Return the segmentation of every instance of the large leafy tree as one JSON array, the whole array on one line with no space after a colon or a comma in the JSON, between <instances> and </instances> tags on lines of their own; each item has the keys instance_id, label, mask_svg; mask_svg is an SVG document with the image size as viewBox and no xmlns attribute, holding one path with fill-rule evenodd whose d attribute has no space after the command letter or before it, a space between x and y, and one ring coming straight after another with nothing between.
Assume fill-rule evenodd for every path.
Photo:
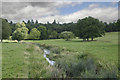
<instances>
[{"instance_id":1,"label":"large leafy tree","mask_svg":"<svg viewBox=\"0 0 120 80\"><path fill-rule=\"evenodd\" d=\"M40 26L36 28L41 32L41 34L40 39L43 40L43 39L47 39L48 35L47 37L47 30L45 26Z\"/></svg>"},{"instance_id":2,"label":"large leafy tree","mask_svg":"<svg viewBox=\"0 0 120 80\"><path fill-rule=\"evenodd\" d=\"M84 39L82 40L87 40L85 39L89 40L90 37L93 41L93 38L100 37L104 35L105 35L105 33L104 28L105 28L103 23L99 21L99 20L92 17L87 17L81 20L79 19L77 23L76 30L76 34L78 37Z\"/></svg>"},{"instance_id":3,"label":"large leafy tree","mask_svg":"<svg viewBox=\"0 0 120 80\"><path fill-rule=\"evenodd\" d=\"M26 26L24 22L20 23L18 23L20 22L16 23L16 27L15 25L16 29L19 28L26 27Z\"/></svg>"},{"instance_id":4,"label":"large leafy tree","mask_svg":"<svg viewBox=\"0 0 120 80\"><path fill-rule=\"evenodd\" d=\"M51 39L57 39L58 37L58 33L56 31L52 31L49 37Z\"/></svg>"},{"instance_id":5,"label":"large leafy tree","mask_svg":"<svg viewBox=\"0 0 120 80\"><path fill-rule=\"evenodd\" d=\"M2 37L1 42L3 38L4 39L8 39L11 33L11 29L9 23L6 21L8 20L2 19Z\"/></svg>"},{"instance_id":6,"label":"large leafy tree","mask_svg":"<svg viewBox=\"0 0 120 80\"><path fill-rule=\"evenodd\" d=\"M17 28L26 27L25 22L19 23L19 22L15 24L16 23L10 22L11 30L12 28L12 34Z\"/></svg>"},{"instance_id":7,"label":"large leafy tree","mask_svg":"<svg viewBox=\"0 0 120 80\"><path fill-rule=\"evenodd\" d=\"M10 24L10 28L11 26L12 33L16 30L15 26L16 24L11 21Z\"/></svg>"},{"instance_id":8,"label":"large leafy tree","mask_svg":"<svg viewBox=\"0 0 120 80\"><path fill-rule=\"evenodd\" d=\"M28 32L29 34L31 30L33 30L31 29L35 27L34 21L32 20L28 20L27 24L26 22L26 26L29 30Z\"/></svg>"},{"instance_id":9,"label":"large leafy tree","mask_svg":"<svg viewBox=\"0 0 120 80\"><path fill-rule=\"evenodd\" d=\"M84 34L85 38L87 38L88 41L90 37L91 39L92 40L97 37L101 37L99 28L96 26L88 26L85 30L85 36Z\"/></svg>"},{"instance_id":10,"label":"large leafy tree","mask_svg":"<svg viewBox=\"0 0 120 80\"><path fill-rule=\"evenodd\" d=\"M115 30L120 31L120 19L118 19L116 25L116 26L117 29Z\"/></svg>"},{"instance_id":11,"label":"large leafy tree","mask_svg":"<svg viewBox=\"0 0 120 80\"><path fill-rule=\"evenodd\" d=\"M65 39L67 41L73 39L75 36L72 32L68 31L63 31L65 32L61 32L60 37L61 38Z\"/></svg>"},{"instance_id":12,"label":"large leafy tree","mask_svg":"<svg viewBox=\"0 0 120 80\"><path fill-rule=\"evenodd\" d=\"M28 27L27 29L24 25L20 28L18 28L13 32L12 37L13 40L16 40L21 41L19 40L27 39L28 33Z\"/></svg>"},{"instance_id":13,"label":"large leafy tree","mask_svg":"<svg viewBox=\"0 0 120 80\"><path fill-rule=\"evenodd\" d=\"M30 39L39 39L41 34L40 31L35 28L33 28L30 33L29 38Z\"/></svg>"}]
</instances>

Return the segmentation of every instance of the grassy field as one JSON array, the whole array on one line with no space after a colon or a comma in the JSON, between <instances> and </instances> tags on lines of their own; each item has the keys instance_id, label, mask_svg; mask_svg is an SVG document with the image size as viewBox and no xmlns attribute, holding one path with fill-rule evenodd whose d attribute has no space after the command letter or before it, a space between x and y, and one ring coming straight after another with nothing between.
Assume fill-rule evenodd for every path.
<instances>
[{"instance_id":1,"label":"grassy field","mask_svg":"<svg viewBox=\"0 0 120 80\"><path fill-rule=\"evenodd\" d=\"M15 43L3 43L2 46L2 53L3 51L2 56L2 76L3 78L7 77L8 78L13 77L11 78L20 77L26 77L25 73L26 75L26 69L25 71L26 67L26 64L24 64L24 52L26 48L26 45L25 44Z\"/></svg>"},{"instance_id":2,"label":"grassy field","mask_svg":"<svg viewBox=\"0 0 120 80\"><path fill-rule=\"evenodd\" d=\"M48 67L49 64L48 63L43 56L43 54L41 53L43 53L41 49L38 48L40 47L37 47L31 44L14 43L13 43L3 43L2 45L3 49L2 58L2 78L28 78L43 77L49 76L49 74L47 74L48 69L49 65ZM43 65L44 63L44 67Z\"/></svg>"},{"instance_id":3,"label":"grassy field","mask_svg":"<svg viewBox=\"0 0 120 80\"><path fill-rule=\"evenodd\" d=\"M43 51L37 46L32 45L34 44L24 43L15 43L10 41L4 40L4 43L2 43L2 78L27 78L44 77L50 77L50 75L49 70L53 69L54 70L56 69L57 71L56 67L54 68L50 67L48 63L43 56ZM109 62L113 64L117 64L118 60L118 34L117 32L113 32L111 33L106 33L106 35L105 36L100 38L96 38L95 41L84 42L80 39L75 39L70 41L66 41L62 39L43 40L34 40L36 41L30 40L29 41L27 40L23 42L29 42L43 44L51 45L60 47L71 50L76 52L75 55L79 55L77 52L82 53L81 52L93 55L95 57L103 62ZM61 64L61 59L63 64L65 59L67 61L71 61L71 59L70 60L67 58L69 58L68 56L64 56L68 59L60 58L60 62ZM75 59L77 58L74 58L74 52L73 54L69 54L70 57L71 58ZM67 54L63 54L65 53L64 52L64 50L62 54L61 52L60 55L63 55L61 54L67 55ZM58 48L54 48L53 46L53 50L55 50ZM55 74L56 76L56 72L55 70ZM67 53L67 51L65 52Z\"/></svg>"},{"instance_id":4,"label":"grassy field","mask_svg":"<svg viewBox=\"0 0 120 80\"><path fill-rule=\"evenodd\" d=\"M97 58L102 60L106 62L107 60L107 62L111 62L116 64L118 61L118 32L111 32L109 33L105 33L107 34L103 37L98 38L94 39L97 41L84 42L80 39L75 39L71 41L66 41L62 39L45 40L33 41L26 41L29 42L35 42L43 44L46 44L55 45L67 48L71 50L77 51L79 52L83 52L91 54L97 57Z\"/></svg>"}]
</instances>

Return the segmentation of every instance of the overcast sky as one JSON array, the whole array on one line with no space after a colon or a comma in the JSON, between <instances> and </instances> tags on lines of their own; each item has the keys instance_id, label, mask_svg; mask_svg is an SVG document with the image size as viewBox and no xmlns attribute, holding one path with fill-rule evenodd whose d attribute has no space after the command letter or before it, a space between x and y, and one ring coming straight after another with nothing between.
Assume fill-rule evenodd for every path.
<instances>
[{"instance_id":1,"label":"overcast sky","mask_svg":"<svg viewBox=\"0 0 120 80\"><path fill-rule=\"evenodd\" d=\"M47 21L52 22L53 22L54 19L60 22L61 23L75 22L79 19L81 19L85 17L90 16L97 18L102 21L107 22L113 22L113 21L118 19L118 3L114 2L3 2L2 5L2 18L5 18L9 20L10 21L12 20L14 22L20 22L24 20L27 21L29 19L37 20L41 23L46 23Z\"/></svg>"}]
</instances>

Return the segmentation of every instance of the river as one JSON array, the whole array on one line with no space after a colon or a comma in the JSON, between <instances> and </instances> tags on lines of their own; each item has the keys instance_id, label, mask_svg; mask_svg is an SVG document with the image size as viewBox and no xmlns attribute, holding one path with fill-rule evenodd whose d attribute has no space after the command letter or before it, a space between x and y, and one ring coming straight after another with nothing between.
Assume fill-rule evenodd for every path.
<instances>
[{"instance_id":1,"label":"river","mask_svg":"<svg viewBox=\"0 0 120 80\"><path fill-rule=\"evenodd\" d=\"M50 54L50 50L45 49L43 50L44 52L44 58L46 58L46 59L49 63L50 65L54 65L55 61L53 61L46 57L48 56L45 55Z\"/></svg>"}]
</instances>

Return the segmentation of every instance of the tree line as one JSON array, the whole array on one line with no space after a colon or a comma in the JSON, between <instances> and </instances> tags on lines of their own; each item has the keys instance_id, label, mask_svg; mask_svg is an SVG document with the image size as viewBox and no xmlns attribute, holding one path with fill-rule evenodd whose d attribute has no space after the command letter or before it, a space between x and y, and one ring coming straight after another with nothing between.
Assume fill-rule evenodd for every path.
<instances>
[{"instance_id":1,"label":"tree line","mask_svg":"<svg viewBox=\"0 0 120 80\"><path fill-rule=\"evenodd\" d=\"M100 21L100 20L90 16L88 17L86 17L82 19L79 19L76 23L70 22L72 23L65 23L61 24L58 22L57 24L56 20L52 21L54 22L52 23L47 22L46 24L40 23L38 23L37 19L35 22L32 20L28 20L27 22L23 21L21 23L17 22L19 23L13 23L11 20L10 22L6 19L0 18L1 19L2 19L2 37L1 41L3 39L7 39L18 40L18 41L26 39L33 40L40 40L53 39L57 39L62 38L68 40L75 38L75 36L80 38L84 40L88 40L88 42L91 37L91 41L92 40L97 37L101 37L106 34L104 33L107 32L111 32L120 31L120 20L119 18L116 22L108 23Z\"/></svg>"}]
</instances>

